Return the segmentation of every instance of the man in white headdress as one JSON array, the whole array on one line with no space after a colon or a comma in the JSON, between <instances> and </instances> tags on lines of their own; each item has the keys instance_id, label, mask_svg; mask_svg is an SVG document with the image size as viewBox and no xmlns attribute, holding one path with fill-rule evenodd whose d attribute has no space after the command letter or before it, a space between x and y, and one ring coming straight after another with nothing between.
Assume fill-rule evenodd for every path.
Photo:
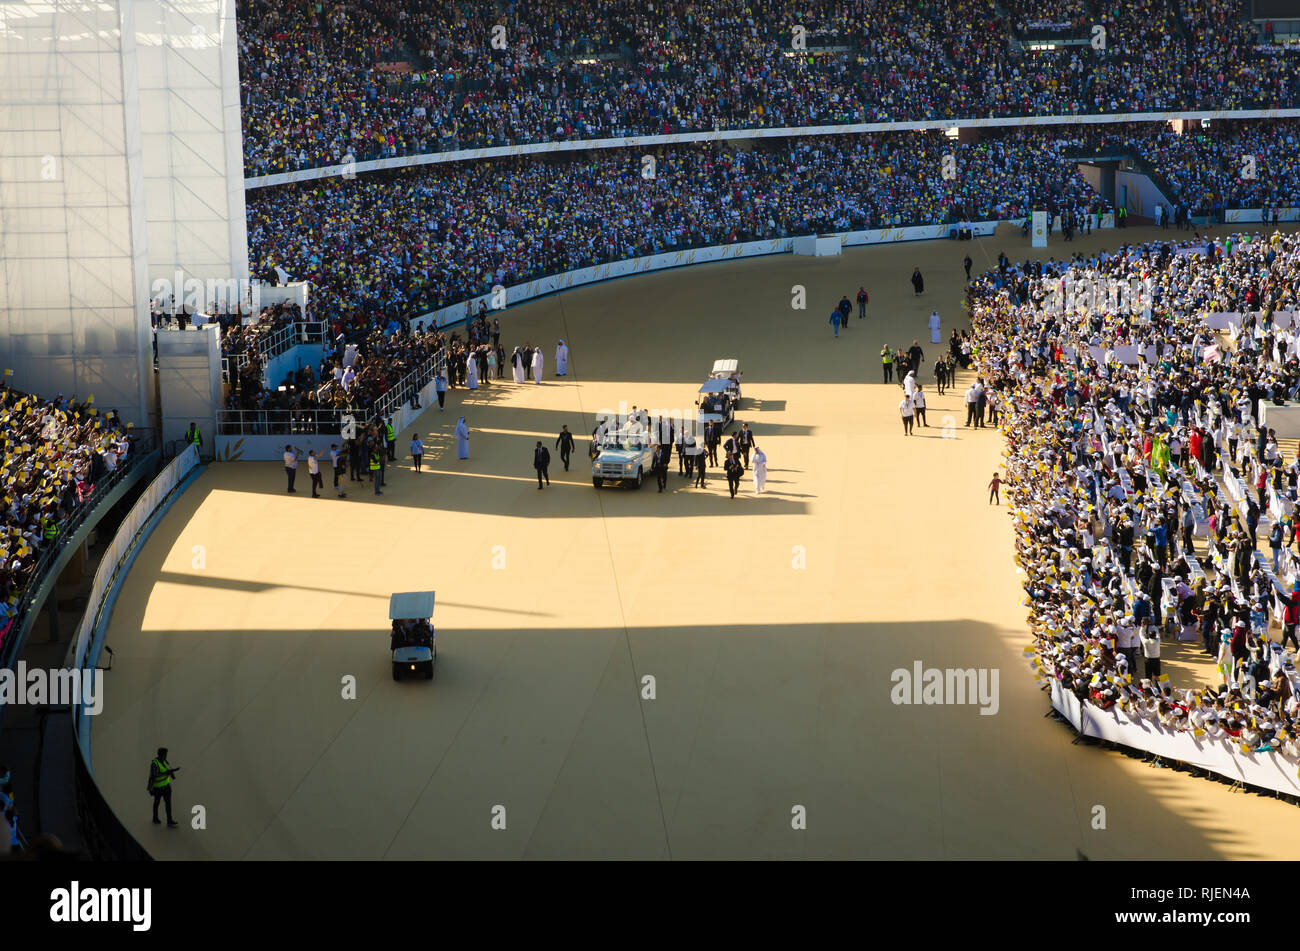
<instances>
[{"instance_id":1,"label":"man in white headdress","mask_svg":"<svg viewBox=\"0 0 1300 951\"><path fill-rule=\"evenodd\" d=\"M915 375L915 370L909 370L903 382L906 397L912 397L915 391L916 385Z\"/></svg>"},{"instance_id":2,"label":"man in white headdress","mask_svg":"<svg viewBox=\"0 0 1300 951\"><path fill-rule=\"evenodd\" d=\"M534 383L540 384L542 379L543 363L543 355L540 346L534 349L532 361L532 374Z\"/></svg>"},{"instance_id":3,"label":"man in white headdress","mask_svg":"<svg viewBox=\"0 0 1300 951\"><path fill-rule=\"evenodd\" d=\"M469 433L465 418L463 416L459 418L455 431L457 439L457 443L458 459L469 459Z\"/></svg>"},{"instance_id":4,"label":"man in white headdress","mask_svg":"<svg viewBox=\"0 0 1300 951\"><path fill-rule=\"evenodd\" d=\"M525 375L524 357L517 345L511 357L514 382L523 384Z\"/></svg>"},{"instance_id":5,"label":"man in white headdress","mask_svg":"<svg viewBox=\"0 0 1300 951\"><path fill-rule=\"evenodd\" d=\"M567 374L568 348L562 338L558 343L555 355L557 376L562 377Z\"/></svg>"},{"instance_id":6,"label":"man in white headdress","mask_svg":"<svg viewBox=\"0 0 1300 951\"><path fill-rule=\"evenodd\" d=\"M466 354L466 382L468 389L473 390L477 389L479 384L479 376L478 363L475 353L471 351Z\"/></svg>"},{"instance_id":7,"label":"man in white headdress","mask_svg":"<svg viewBox=\"0 0 1300 951\"><path fill-rule=\"evenodd\" d=\"M760 448L755 447L751 465L754 484L756 494L761 494L765 487L767 460L765 453Z\"/></svg>"},{"instance_id":8,"label":"man in white headdress","mask_svg":"<svg viewBox=\"0 0 1300 951\"><path fill-rule=\"evenodd\" d=\"M931 344L938 344L941 342L940 335L941 321L937 310L933 310L928 320L928 325L930 330Z\"/></svg>"}]
</instances>

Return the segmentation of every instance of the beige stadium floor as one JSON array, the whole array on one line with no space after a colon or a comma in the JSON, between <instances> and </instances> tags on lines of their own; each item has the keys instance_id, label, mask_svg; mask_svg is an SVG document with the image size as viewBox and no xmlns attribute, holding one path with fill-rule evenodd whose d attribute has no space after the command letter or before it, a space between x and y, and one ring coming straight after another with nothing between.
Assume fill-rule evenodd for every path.
<instances>
[{"instance_id":1,"label":"beige stadium floor","mask_svg":"<svg viewBox=\"0 0 1300 951\"><path fill-rule=\"evenodd\" d=\"M151 538L128 579L107 636L116 658L93 734L94 771L110 802L152 854L164 859L707 858L1067 859L1276 858L1300 855L1300 813L1287 804L1071 742L1023 660L1026 637L1007 511L987 504L986 484L1002 458L996 430L940 432L945 414L960 417L960 395L931 396L930 429L905 440L896 416L897 387L880 385L879 346L926 339L925 316L938 306L946 334L960 315L963 253L987 268L1001 247L1018 260L1028 252L1018 233L971 243L936 242L854 250L832 260L781 256L618 280L510 309L502 343L542 342L547 352L547 382L451 392L447 413L426 412L414 428L426 436L425 472L415 473L404 450L381 500L359 487L342 500L287 494L278 463L213 464L180 499ZM537 492L530 464L534 439L591 432L593 413L624 401L646 407L687 407L715 357L739 356L746 376L742 412L770 459L769 493L730 500L716 471L707 490L689 489L673 468L669 492L592 489L582 440L571 474L554 458L551 488ZM390 591L437 589L438 665L433 682L391 680L387 612ZM998 669L1001 706L987 717L974 706L893 705L891 671L924 666ZM175 789L179 819L204 806L206 829L153 827L143 786L150 755L161 744L182 768ZM833 340L826 314L864 282L872 295L870 314ZM462 412L473 429L471 460L457 461L450 431ZM571 376L556 381L550 359L558 337L571 343ZM907 279L920 264L928 292L916 300ZM807 287L807 311L791 310L791 285ZM356 700L342 698L344 677L356 677ZM794 808L806 809L806 830L791 829ZM654 677L655 699L640 699L644 677ZM1075 246L1117 245L1114 232Z\"/></svg>"}]
</instances>

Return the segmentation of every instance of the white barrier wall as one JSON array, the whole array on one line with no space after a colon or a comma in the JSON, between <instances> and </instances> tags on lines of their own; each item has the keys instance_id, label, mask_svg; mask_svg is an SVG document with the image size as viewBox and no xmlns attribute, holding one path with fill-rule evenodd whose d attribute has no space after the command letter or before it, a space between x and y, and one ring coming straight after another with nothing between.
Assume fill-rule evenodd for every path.
<instances>
[{"instance_id":1,"label":"white barrier wall","mask_svg":"<svg viewBox=\"0 0 1300 951\"><path fill-rule=\"evenodd\" d=\"M703 132L648 135L460 150L374 160L247 178L244 187L251 189L397 168L539 153L741 140L923 130L946 130L950 128L983 128L1147 122L1167 122L1173 120L1279 118L1300 116L1300 109L1268 109L1264 110L1220 110L1185 112L1157 112L1117 114L954 119L910 122L877 122L801 127L709 131Z\"/></svg>"},{"instance_id":2,"label":"white barrier wall","mask_svg":"<svg viewBox=\"0 0 1300 951\"><path fill-rule=\"evenodd\" d=\"M1127 193L1127 206L1130 216L1139 216L1154 219L1154 209L1157 204L1163 205L1167 213L1171 213L1173 205L1148 176L1136 172L1119 170L1115 174L1116 198L1117 206L1125 201L1123 196Z\"/></svg>"},{"instance_id":3,"label":"white barrier wall","mask_svg":"<svg viewBox=\"0 0 1300 951\"><path fill-rule=\"evenodd\" d=\"M683 266L766 255L792 252L797 238L783 238L690 249L618 261L550 276L506 288L506 306L576 287L611 279ZM819 236L818 241L838 240L842 248L884 243L948 238L950 230L958 226L945 224L867 230ZM413 318L411 322L442 327L464 320L467 312L467 302L462 302ZM973 237L993 235L999 222L987 221L962 224L971 228ZM486 293L468 301L469 308L476 312L480 300L492 309L492 293ZM1022 218L1008 222L1020 228Z\"/></svg>"},{"instance_id":4,"label":"white barrier wall","mask_svg":"<svg viewBox=\"0 0 1300 951\"><path fill-rule=\"evenodd\" d=\"M1082 735L1093 737L1204 769L1237 781L1291 795L1300 795L1300 780L1297 761L1280 752L1244 753L1238 742L1228 739L1213 740L1206 736L1198 738L1189 733L1165 731L1158 723L1131 718L1116 707L1104 711L1090 703L1081 703L1074 694L1064 689L1054 677L1050 681L1052 706Z\"/></svg>"},{"instance_id":5,"label":"white barrier wall","mask_svg":"<svg viewBox=\"0 0 1300 951\"><path fill-rule=\"evenodd\" d=\"M171 461L151 483L137 500L120 526L99 564L87 600L87 606L71 648L72 660L71 666L77 669L94 663L98 652L97 631L102 621L106 625L107 617L101 618L101 609L125 557L137 535L172 491L199 464L198 451L192 444Z\"/></svg>"}]
</instances>

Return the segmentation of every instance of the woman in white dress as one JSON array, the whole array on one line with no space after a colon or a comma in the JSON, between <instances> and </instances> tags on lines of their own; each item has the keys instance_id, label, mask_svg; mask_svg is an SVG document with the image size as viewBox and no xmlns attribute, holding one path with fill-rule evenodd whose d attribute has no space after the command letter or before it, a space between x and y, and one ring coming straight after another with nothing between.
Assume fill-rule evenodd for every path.
<instances>
[{"instance_id":1,"label":"woman in white dress","mask_svg":"<svg viewBox=\"0 0 1300 951\"><path fill-rule=\"evenodd\" d=\"M520 348L516 346L511 357L514 382L522 384L525 376L524 361Z\"/></svg>"},{"instance_id":2,"label":"woman in white dress","mask_svg":"<svg viewBox=\"0 0 1300 951\"><path fill-rule=\"evenodd\" d=\"M479 383L479 374L478 363L476 355L472 350L466 354L466 381L468 389L473 390L477 390Z\"/></svg>"}]
</instances>

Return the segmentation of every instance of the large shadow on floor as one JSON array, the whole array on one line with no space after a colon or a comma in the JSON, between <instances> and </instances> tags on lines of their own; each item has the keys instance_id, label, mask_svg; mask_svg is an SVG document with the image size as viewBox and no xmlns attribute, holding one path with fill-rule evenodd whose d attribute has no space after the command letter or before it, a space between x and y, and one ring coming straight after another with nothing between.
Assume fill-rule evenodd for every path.
<instances>
[{"instance_id":1,"label":"large shadow on floor","mask_svg":"<svg viewBox=\"0 0 1300 951\"><path fill-rule=\"evenodd\" d=\"M161 858L420 858L935 859L1214 858L1251 853L1266 831L1223 820L1232 799L1224 786L1135 764L1119 754L1072 743L1070 729L1046 717L1048 703L1016 649L1015 634L975 621L575 628L488 627L440 630L434 680L391 680L385 606L376 602L374 628L341 630L151 630L118 640L104 723L94 723L96 773L110 800L145 846ZM220 836L171 835L153 830L138 803L138 758L125 755L144 737L162 736L187 770L177 796L182 814L194 802L237 822ZM910 675L920 667L998 671L996 713L988 702L900 703L898 671ZM485 817L498 801L515 817L507 831L493 831ZM1107 807L1109 832L1091 828L1095 804ZM357 699L340 699L340 677L356 677ZM790 826L796 807L809 819L801 835ZM170 661L159 663L153 647L165 642ZM503 620L485 607L487 625Z\"/></svg>"}]
</instances>

